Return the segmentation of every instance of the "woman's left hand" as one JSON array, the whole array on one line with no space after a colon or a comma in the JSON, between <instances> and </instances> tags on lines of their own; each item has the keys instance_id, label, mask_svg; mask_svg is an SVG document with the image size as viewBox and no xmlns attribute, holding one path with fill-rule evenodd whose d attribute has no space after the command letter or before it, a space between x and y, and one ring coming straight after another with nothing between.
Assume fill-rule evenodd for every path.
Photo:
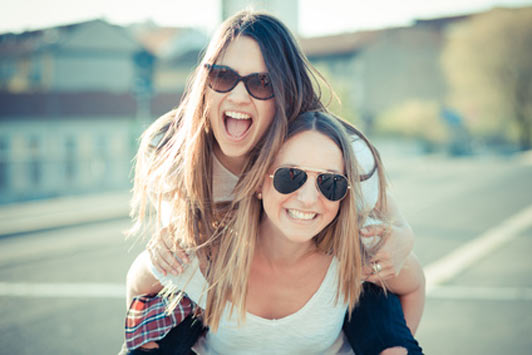
<instances>
[{"instance_id":1,"label":"woman's left hand","mask_svg":"<svg viewBox=\"0 0 532 355\"><path fill-rule=\"evenodd\" d=\"M363 269L364 280L379 284L379 281L385 281L398 275L404 260L401 253L397 253L398 249L402 249L404 245L398 244L398 234L402 232L399 228L392 226L386 226L382 224L375 224L364 227L360 232L362 238L383 238L388 234L387 238L384 243L373 258L371 259L370 264Z\"/></svg>"},{"instance_id":2,"label":"woman's left hand","mask_svg":"<svg viewBox=\"0 0 532 355\"><path fill-rule=\"evenodd\" d=\"M380 281L385 281L394 277L398 275L393 264L389 253L385 251L379 251L371 261L369 266L365 266L363 270L363 278L367 281L379 284Z\"/></svg>"}]
</instances>

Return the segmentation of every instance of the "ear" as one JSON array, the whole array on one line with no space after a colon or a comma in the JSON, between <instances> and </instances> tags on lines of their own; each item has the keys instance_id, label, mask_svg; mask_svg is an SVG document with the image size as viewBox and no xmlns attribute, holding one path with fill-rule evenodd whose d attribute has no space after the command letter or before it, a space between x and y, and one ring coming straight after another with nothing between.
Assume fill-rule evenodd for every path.
<instances>
[{"instance_id":1,"label":"ear","mask_svg":"<svg viewBox=\"0 0 532 355\"><path fill-rule=\"evenodd\" d=\"M262 194L263 184L261 184L261 185L257 187L257 189L255 193L255 195L258 200L262 200Z\"/></svg>"}]
</instances>

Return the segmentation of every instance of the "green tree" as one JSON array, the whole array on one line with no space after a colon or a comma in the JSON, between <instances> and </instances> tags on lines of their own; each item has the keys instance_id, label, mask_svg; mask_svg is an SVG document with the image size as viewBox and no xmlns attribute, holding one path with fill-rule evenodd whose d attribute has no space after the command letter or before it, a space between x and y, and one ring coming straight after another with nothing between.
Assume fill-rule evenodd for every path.
<instances>
[{"instance_id":1,"label":"green tree","mask_svg":"<svg viewBox=\"0 0 532 355\"><path fill-rule=\"evenodd\" d=\"M516 9L497 9L474 16L450 29L447 42L442 55L442 62L449 86L449 103L465 115L468 126L473 133L485 137L502 137L517 140L522 149L532 149L532 7Z\"/></svg>"},{"instance_id":2,"label":"green tree","mask_svg":"<svg viewBox=\"0 0 532 355\"><path fill-rule=\"evenodd\" d=\"M408 100L383 112L377 117L375 129L377 133L383 136L397 136L416 140L422 143L424 147L427 151L432 151L447 144L450 138L448 130L440 116L440 108L438 103L434 101L420 100Z\"/></svg>"},{"instance_id":3,"label":"green tree","mask_svg":"<svg viewBox=\"0 0 532 355\"><path fill-rule=\"evenodd\" d=\"M365 128L357 113L357 109L352 94L349 89L349 84L343 80L332 75L326 66L322 65L317 65L316 68L327 82L327 84L319 79L318 81L319 89L322 96L322 101L332 113L353 124L364 131Z\"/></svg>"}]
</instances>

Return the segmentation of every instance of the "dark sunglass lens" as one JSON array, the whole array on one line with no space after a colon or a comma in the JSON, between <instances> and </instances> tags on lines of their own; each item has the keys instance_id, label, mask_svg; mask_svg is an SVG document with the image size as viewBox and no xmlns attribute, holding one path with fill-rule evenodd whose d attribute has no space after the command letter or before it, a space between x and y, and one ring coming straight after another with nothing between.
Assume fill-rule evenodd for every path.
<instances>
[{"instance_id":1,"label":"dark sunglass lens","mask_svg":"<svg viewBox=\"0 0 532 355\"><path fill-rule=\"evenodd\" d=\"M231 70L226 68L214 68L210 71L209 76L210 83L209 85L213 90L221 92L227 92L233 89L238 78L237 74Z\"/></svg>"},{"instance_id":2,"label":"dark sunglass lens","mask_svg":"<svg viewBox=\"0 0 532 355\"><path fill-rule=\"evenodd\" d=\"M299 188L305 183L307 178L307 174L302 170L294 168L279 168L275 173L273 181L275 189L282 194L286 194L291 193L295 191Z\"/></svg>"},{"instance_id":3,"label":"dark sunglass lens","mask_svg":"<svg viewBox=\"0 0 532 355\"><path fill-rule=\"evenodd\" d=\"M324 196L328 199L332 201L337 201L343 198L347 192L348 184L346 178L340 175L334 174L320 174L318 177L318 185L320 190Z\"/></svg>"},{"instance_id":4,"label":"dark sunglass lens","mask_svg":"<svg viewBox=\"0 0 532 355\"><path fill-rule=\"evenodd\" d=\"M255 97L259 99L267 99L273 97L273 89L272 84L270 78L268 74L254 74L248 78L247 82L247 86L251 94Z\"/></svg>"}]
</instances>

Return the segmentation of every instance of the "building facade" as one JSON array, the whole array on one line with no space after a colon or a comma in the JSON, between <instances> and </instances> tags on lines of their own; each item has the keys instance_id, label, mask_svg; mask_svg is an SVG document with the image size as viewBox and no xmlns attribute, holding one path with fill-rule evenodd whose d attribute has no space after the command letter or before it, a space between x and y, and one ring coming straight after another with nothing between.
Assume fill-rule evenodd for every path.
<instances>
[{"instance_id":1,"label":"building facade","mask_svg":"<svg viewBox=\"0 0 532 355\"><path fill-rule=\"evenodd\" d=\"M5 203L58 196L130 188L129 172L136 147L136 137L144 117L139 117L142 95L150 91L151 71L142 60L147 58L149 67L151 55L125 28L111 25L100 19L76 24L17 34L0 34L0 203Z\"/></svg>"}]
</instances>

